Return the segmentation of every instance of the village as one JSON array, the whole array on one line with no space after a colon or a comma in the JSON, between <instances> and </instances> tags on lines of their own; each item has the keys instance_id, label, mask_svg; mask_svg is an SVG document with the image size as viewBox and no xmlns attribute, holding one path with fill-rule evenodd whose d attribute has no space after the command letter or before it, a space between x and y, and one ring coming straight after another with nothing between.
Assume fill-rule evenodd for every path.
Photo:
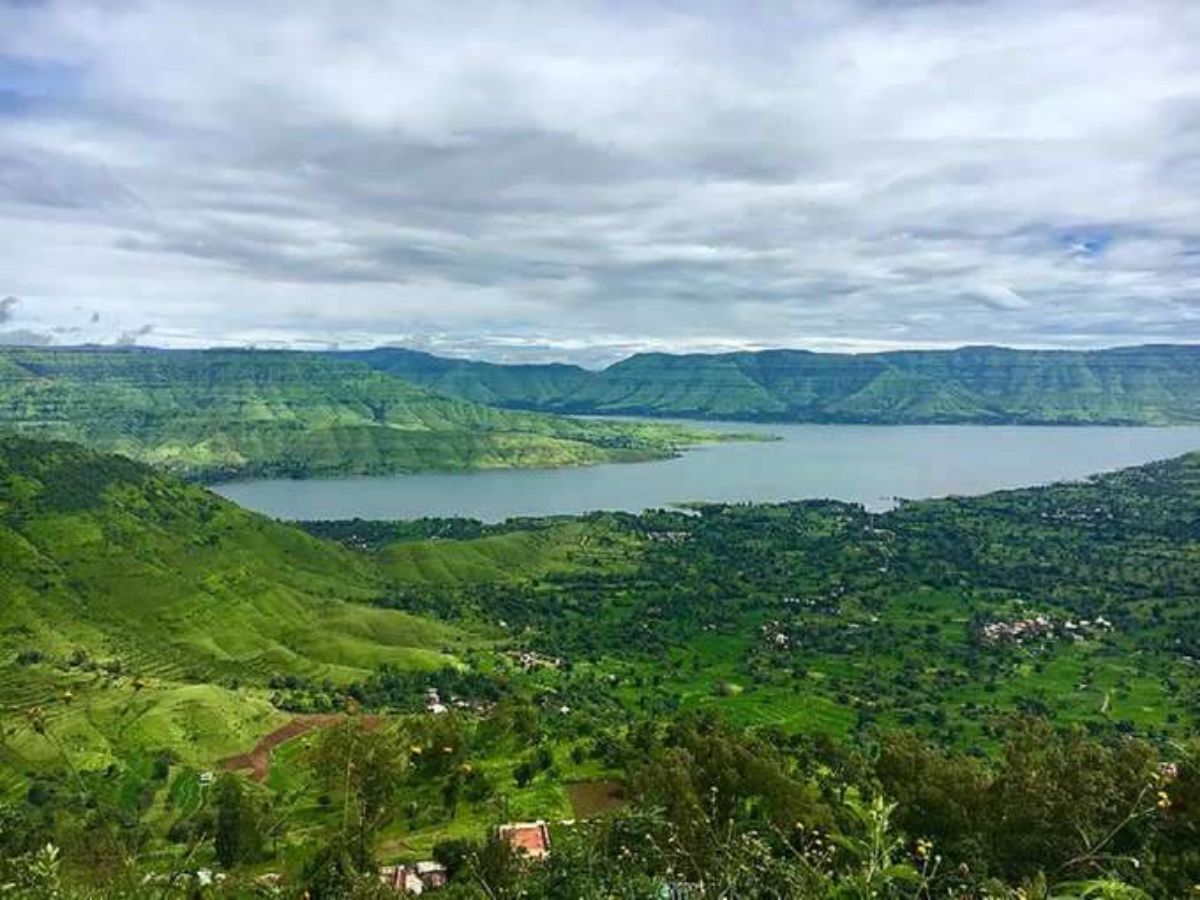
<instances>
[{"instance_id":1,"label":"village","mask_svg":"<svg viewBox=\"0 0 1200 900\"><path fill-rule=\"evenodd\" d=\"M1080 641L1113 631L1113 624L1102 616L1091 619L1082 618L1078 619L1068 618L1059 622L1044 613L1033 616L1007 621L994 621L982 625L978 632L983 641L993 644L1009 643L1020 644L1037 638L1066 639Z\"/></svg>"},{"instance_id":2,"label":"village","mask_svg":"<svg viewBox=\"0 0 1200 900\"><path fill-rule=\"evenodd\" d=\"M434 860L426 860L413 863L394 864L382 867L379 873L380 881L400 894L418 895L444 887L448 883L449 873L446 866ZM539 862L549 857L551 839L548 825L543 819L527 822L517 822L501 825L496 830L497 836L522 858L532 862Z\"/></svg>"}]
</instances>

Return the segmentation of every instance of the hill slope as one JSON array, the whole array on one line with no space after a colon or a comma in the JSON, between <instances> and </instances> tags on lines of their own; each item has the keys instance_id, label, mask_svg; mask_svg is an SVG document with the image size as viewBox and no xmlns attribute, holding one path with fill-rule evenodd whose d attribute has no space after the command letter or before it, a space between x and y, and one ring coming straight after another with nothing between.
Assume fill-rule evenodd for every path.
<instances>
[{"instance_id":1,"label":"hill slope","mask_svg":"<svg viewBox=\"0 0 1200 900\"><path fill-rule=\"evenodd\" d=\"M376 370L390 373L444 394L486 404L517 408L554 407L575 391L583 389L594 373L577 366L566 364L525 364L505 365L465 359L452 359L403 348L378 348L369 350L337 352L337 357L364 363Z\"/></svg>"},{"instance_id":2,"label":"hill slope","mask_svg":"<svg viewBox=\"0 0 1200 900\"><path fill-rule=\"evenodd\" d=\"M259 475L381 474L415 470L553 466L666 457L697 436L676 428L620 423L586 422L544 415L510 412L442 396L360 363L317 354L274 351L44 350L0 349L0 425L21 432L80 442L95 449L119 452L187 477L208 478Z\"/></svg>"},{"instance_id":3,"label":"hill slope","mask_svg":"<svg viewBox=\"0 0 1200 900\"><path fill-rule=\"evenodd\" d=\"M638 354L597 373L566 366L506 366L438 358L409 351L384 349L356 354L355 358L377 369L402 373L406 378L451 395L479 398L501 406L559 412L806 422L905 423L1162 424L1200 421L1200 348L1189 346L1146 346L1093 351L1029 351L974 346L950 351L909 351L872 354L830 354L785 350L708 355Z\"/></svg>"},{"instance_id":4,"label":"hill slope","mask_svg":"<svg viewBox=\"0 0 1200 900\"><path fill-rule=\"evenodd\" d=\"M0 716L17 716L36 704L64 721L64 732L92 751L142 731L161 746L174 744L165 733L179 727L180 717L197 724L192 740L220 748L244 745L244 737L233 741L246 717L278 718L255 687L282 673L343 681L361 677L383 662L406 668L435 668L455 663L457 652L479 641L448 625L367 604L385 590L370 564L338 547L244 510L197 487L183 484L121 457L98 455L76 445L0 437Z\"/></svg>"}]
</instances>

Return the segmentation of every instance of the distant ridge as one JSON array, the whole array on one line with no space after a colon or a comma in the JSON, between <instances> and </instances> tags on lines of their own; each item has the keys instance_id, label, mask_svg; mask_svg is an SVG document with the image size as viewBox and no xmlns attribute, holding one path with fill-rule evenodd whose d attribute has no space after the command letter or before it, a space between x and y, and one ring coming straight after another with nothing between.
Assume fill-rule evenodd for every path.
<instances>
[{"instance_id":1,"label":"distant ridge","mask_svg":"<svg viewBox=\"0 0 1200 900\"><path fill-rule=\"evenodd\" d=\"M311 476L516 467L544 467L669 457L698 435L673 426L572 420L564 417L504 410L440 393L345 357L297 351L80 348L0 348L0 431L75 441L97 450L120 453L183 476L207 480L254 476Z\"/></svg>"},{"instance_id":2,"label":"distant ridge","mask_svg":"<svg viewBox=\"0 0 1200 900\"><path fill-rule=\"evenodd\" d=\"M597 415L632 415L774 422L909 424L953 423L1111 425L1158 425L1200 422L1200 345L1146 345L1096 350L1018 350L988 345L948 350L917 350L856 354L785 350L707 354L639 353L598 372L569 365L508 365L444 358L398 347L335 354L404 378L443 394L514 409Z\"/></svg>"}]
</instances>

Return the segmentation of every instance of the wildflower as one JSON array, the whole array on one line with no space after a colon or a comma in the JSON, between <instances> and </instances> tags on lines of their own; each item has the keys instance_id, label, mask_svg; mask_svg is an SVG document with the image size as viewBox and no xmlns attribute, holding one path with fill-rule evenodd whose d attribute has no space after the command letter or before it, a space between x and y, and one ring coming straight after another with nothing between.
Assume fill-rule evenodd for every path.
<instances>
[{"instance_id":1,"label":"wildflower","mask_svg":"<svg viewBox=\"0 0 1200 900\"><path fill-rule=\"evenodd\" d=\"M918 859L923 861L928 860L933 848L933 842L927 839L923 838L917 841L915 853Z\"/></svg>"},{"instance_id":2,"label":"wildflower","mask_svg":"<svg viewBox=\"0 0 1200 900\"><path fill-rule=\"evenodd\" d=\"M1170 797L1166 791L1159 790L1156 795L1156 806L1161 810L1169 809L1171 805Z\"/></svg>"}]
</instances>

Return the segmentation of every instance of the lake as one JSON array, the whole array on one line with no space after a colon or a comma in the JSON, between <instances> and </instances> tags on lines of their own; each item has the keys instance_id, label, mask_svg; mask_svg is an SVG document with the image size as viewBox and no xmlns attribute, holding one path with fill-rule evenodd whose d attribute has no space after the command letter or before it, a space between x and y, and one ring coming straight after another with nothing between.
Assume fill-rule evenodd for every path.
<instances>
[{"instance_id":1,"label":"lake","mask_svg":"<svg viewBox=\"0 0 1200 900\"><path fill-rule=\"evenodd\" d=\"M634 511L692 501L778 501L813 498L830 498L858 502L878 511L892 506L895 499L967 494L1072 479L1200 449L1200 426L1161 428L981 426L756 425L705 422L696 424L709 429L777 435L780 441L732 442L700 446L668 461L547 470L511 470L303 480L273 479L220 484L213 490L243 506L283 519L389 519L461 515L493 523L514 516L573 514L600 509Z\"/></svg>"}]
</instances>

